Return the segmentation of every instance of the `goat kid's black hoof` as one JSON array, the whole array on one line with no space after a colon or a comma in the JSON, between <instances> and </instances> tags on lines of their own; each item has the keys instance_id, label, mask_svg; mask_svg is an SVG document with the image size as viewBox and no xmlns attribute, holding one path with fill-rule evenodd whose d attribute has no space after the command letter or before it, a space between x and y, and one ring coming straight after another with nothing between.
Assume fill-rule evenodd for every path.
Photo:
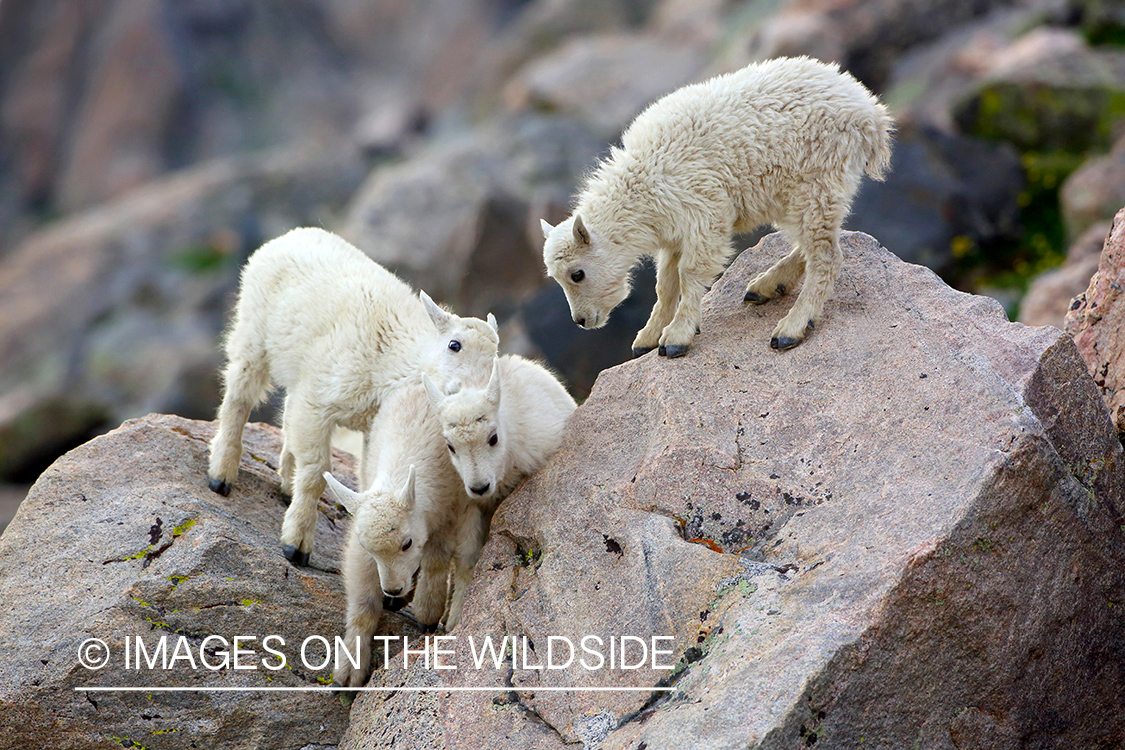
<instances>
[{"instance_id":1,"label":"goat kid's black hoof","mask_svg":"<svg viewBox=\"0 0 1125 750\"><path fill-rule=\"evenodd\" d=\"M771 338L770 344L771 348L778 350L787 350L793 348L802 343L802 339L784 336Z\"/></svg>"},{"instance_id":2,"label":"goat kid's black hoof","mask_svg":"<svg viewBox=\"0 0 1125 750\"><path fill-rule=\"evenodd\" d=\"M385 611L396 612L402 609L407 603L406 599L402 597L397 597L383 596L383 607Z\"/></svg>"},{"instance_id":3,"label":"goat kid's black hoof","mask_svg":"<svg viewBox=\"0 0 1125 750\"><path fill-rule=\"evenodd\" d=\"M282 550L285 557L289 561L294 565L300 567L308 566L310 558L310 553L306 552L301 552L298 548L293 545L284 545Z\"/></svg>"},{"instance_id":4,"label":"goat kid's black hoof","mask_svg":"<svg viewBox=\"0 0 1125 750\"><path fill-rule=\"evenodd\" d=\"M676 358L684 356L689 351L690 345L667 345L664 347L665 351L665 355L669 358Z\"/></svg>"},{"instance_id":5,"label":"goat kid's black hoof","mask_svg":"<svg viewBox=\"0 0 1125 750\"><path fill-rule=\"evenodd\" d=\"M769 301L770 299L756 292L748 290L745 294L743 300L745 302L750 302L754 304L762 304Z\"/></svg>"},{"instance_id":6,"label":"goat kid's black hoof","mask_svg":"<svg viewBox=\"0 0 1125 750\"><path fill-rule=\"evenodd\" d=\"M632 355L634 358L642 356L656 348L657 347L632 347Z\"/></svg>"},{"instance_id":7,"label":"goat kid's black hoof","mask_svg":"<svg viewBox=\"0 0 1125 750\"><path fill-rule=\"evenodd\" d=\"M662 357L667 355L667 353L665 345L659 345L658 350L658 356Z\"/></svg>"},{"instance_id":8,"label":"goat kid's black hoof","mask_svg":"<svg viewBox=\"0 0 1125 750\"><path fill-rule=\"evenodd\" d=\"M231 483L221 480L213 478L209 478L208 487L214 492L222 496L229 496L232 488Z\"/></svg>"},{"instance_id":9,"label":"goat kid's black hoof","mask_svg":"<svg viewBox=\"0 0 1125 750\"><path fill-rule=\"evenodd\" d=\"M438 631L439 623L425 624L420 623L419 626L420 629L423 634L433 634Z\"/></svg>"}]
</instances>

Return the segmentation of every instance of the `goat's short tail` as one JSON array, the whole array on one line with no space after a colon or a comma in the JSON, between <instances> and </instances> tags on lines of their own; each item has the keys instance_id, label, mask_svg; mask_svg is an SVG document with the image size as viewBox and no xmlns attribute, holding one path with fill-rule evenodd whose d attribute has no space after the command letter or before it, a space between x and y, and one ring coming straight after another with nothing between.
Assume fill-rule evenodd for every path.
<instances>
[{"instance_id":1,"label":"goat's short tail","mask_svg":"<svg viewBox=\"0 0 1125 750\"><path fill-rule=\"evenodd\" d=\"M876 104L876 116L868 122L864 129L864 137L867 147L867 153L865 165L866 174L876 180L882 181L890 165L892 142L895 126L893 118L882 104Z\"/></svg>"}]
</instances>

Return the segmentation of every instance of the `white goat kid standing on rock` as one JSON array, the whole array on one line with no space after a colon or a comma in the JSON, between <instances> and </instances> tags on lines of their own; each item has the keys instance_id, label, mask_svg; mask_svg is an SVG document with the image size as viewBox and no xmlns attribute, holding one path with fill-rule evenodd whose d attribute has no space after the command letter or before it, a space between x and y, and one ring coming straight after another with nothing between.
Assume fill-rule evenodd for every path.
<instances>
[{"instance_id":1,"label":"white goat kid standing on rock","mask_svg":"<svg viewBox=\"0 0 1125 750\"><path fill-rule=\"evenodd\" d=\"M487 387L464 388L447 395L423 375L424 388L412 385L393 394L373 423L366 464L368 490L357 494L326 474L329 492L354 515L343 569L348 597L345 643L361 646L360 667L345 663L336 671L335 682L344 687L362 686L370 670L371 642L384 609L397 610L404 605L406 595L417 585L412 607L416 620L427 630L441 622L448 598L447 631L458 625L467 589L486 537L493 510L521 479L539 469L560 446L566 422L577 406L558 380L545 368L516 356L497 358ZM448 597L450 572L452 576L452 596Z\"/></svg>"},{"instance_id":2,"label":"white goat kid standing on rock","mask_svg":"<svg viewBox=\"0 0 1125 750\"><path fill-rule=\"evenodd\" d=\"M731 254L730 235L772 223L793 241L794 251L748 284L744 300L761 304L790 290L807 274L795 305L773 330L770 346L784 350L800 344L822 313L840 267L839 231L864 174L881 180L890 160L893 119L869 91L838 67L802 57L771 60L680 89L659 100L638 116L622 136L622 145L590 176L571 216L555 227L543 222L546 271L564 288L574 321L583 328L599 328L630 292L630 270L642 256L655 256L657 301L647 323L632 343L635 356L659 347L659 354L677 358L687 352L700 325L700 300Z\"/></svg>"},{"instance_id":3,"label":"white goat kid standing on rock","mask_svg":"<svg viewBox=\"0 0 1125 750\"><path fill-rule=\"evenodd\" d=\"M444 311L423 293L416 297L410 287L338 236L313 227L292 231L260 247L243 268L238 302L225 344L228 362L224 372L225 392L218 416L219 426L211 445L209 472L211 490L227 496L238 473L243 428L253 407L265 399L273 383L286 389L283 423L284 442L279 467L283 489L293 496L280 534L285 556L295 564L306 565L313 548L317 501L325 488L324 472L330 470L331 436L336 425L365 432L385 399L399 386L418 382L422 371L441 381L484 382L489 375L498 345L495 319L461 318Z\"/></svg>"},{"instance_id":4,"label":"white goat kid standing on rock","mask_svg":"<svg viewBox=\"0 0 1125 750\"><path fill-rule=\"evenodd\" d=\"M361 687L370 672L372 641L384 610L396 611L405 605L408 594L417 587L412 605L416 620L427 630L436 628L444 613L450 567L457 581L470 579L488 531L484 511L466 497L461 480L450 461L436 420L422 384L412 384L392 393L371 425L365 464L367 473L360 480L368 489L361 493L347 488L326 472L329 494L348 509L353 518L342 568L348 597L345 640L349 649L359 645L360 667L343 660L335 670L334 681L344 687ZM451 612L449 627L456 625Z\"/></svg>"},{"instance_id":5,"label":"white goat kid standing on rock","mask_svg":"<svg viewBox=\"0 0 1125 750\"><path fill-rule=\"evenodd\" d=\"M537 363L515 355L506 355L497 359L488 385L481 389L466 388L444 395L428 377L422 376L426 391L441 424L441 431L453 465L463 482L464 490L484 510L484 531L486 536L493 512L522 479L538 471L560 447L567 421L577 407L575 401L552 373ZM472 571L471 567L458 579L456 570L447 626L452 628L459 619Z\"/></svg>"}]
</instances>

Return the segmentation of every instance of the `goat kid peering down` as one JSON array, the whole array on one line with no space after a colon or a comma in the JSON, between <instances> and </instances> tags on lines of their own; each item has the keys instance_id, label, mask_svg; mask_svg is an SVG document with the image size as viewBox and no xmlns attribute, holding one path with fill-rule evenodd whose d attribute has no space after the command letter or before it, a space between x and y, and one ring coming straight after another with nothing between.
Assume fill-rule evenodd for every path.
<instances>
[{"instance_id":1,"label":"goat kid peering down","mask_svg":"<svg viewBox=\"0 0 1125 750\"><path fill-rule=\"evenodd\" d=\"M343 567L348 602L345 638L349 648L358 642L362 658L359 668L343 662L336 670L334 680L343 687L361 687L370 672L372 640L384 609L395 611L405 605L405 597L416 588L412 606L415 618L427 629L436 628L445 611L449 572L453 570L455 588L467 585L487 536L486 511L466 497L461 478L453 467L424 387L414 383L391 394L371 425L362 485L369 488L361 494L348 489L328 473L324 475L330 495L353 515ZM460 617L460 609L450 612L446 627L453 629Z\"/></svg>"},{"instance_id":2,"label":"goat kid peering down","mask_svg":"<svg viewBox=\"0 0 1125 750\"><path fill-rule=\"evenodd\" d=\"M353 492L327 474L329 493L354 514L343 570L348 597L346 644L360 643L362 659L359 669L345 663L334 675L337 683L348 688L363 685L370 670L370 646L383 610L400 608L412 587L417 587L412 607L416 620L426 628L436 627L445 613L445 628L450 631L459 623L465 597L496 506L523 477L539 469L559 447L567 419L577 406L558 380L542 366L514 355L495 359L492 376L485 388L465 388L447 396L425 375L423 388L412 385L393 394L373 423L366 464L371 488L363 493ZM403 466L410 464L409 476L402 490Z\"/></svg>"},{"instance_id":3,"label":"goat kid peering down","mask_svg":"<svg viewBox=\"0 0 1125 750\"><path fill-rule=\"evenodd\" d=\"M770 60L675 91L652 104L624 131L622 142L589 178L571 216L554 228L543 221L545 266L566 294L574 322L585 328L599 328L630 292L630 270L643 255L655 257L657 301L648 320L633 342L634 356L659 347L659 354L674 358L686 354L700 326L700 300L731 254L730 235L772 223L794 243L793 252L749 283L744 300L762 304L793 289L804 274L805 280L794 306L773 330L770 346L784 350L800 344L819 319L842 262L838 234L864 174L881 181L890 159L893 122L886 110L864 86L835 66L802 57Z\"/></svg>"},{"instance_id":4,"label":"goat kid peering down","mask_svg":"<svg viewBox=\"0 0 1125 750\"><path fill-rule=\"evenodd\" d=\"M282 526L281 540L285 556L296 565L306 565L313 548L317 502L326 485L322 474L330 469L330 439L337 424L365 433L383 402L398 386L418 382L421 371L443 383L455 381L478 383L487 379L498 347L495 319L462 318L442 310L422 291L416 297L410 287L341 238L317 228L296 229L262 246L249 258L242 272L239 297L225 344L228 363L224 371L224 396L218 415L219 427L211 443L209 473L211 490L227 496L238 474L243 427L253 407L264 400L273 384L286 388L282 427L284 438L279 470L283 489L293 497Z\"/></svg>"},{"instance_id":5,"label":"goat kid peering down","mask_svg":"<svg viewBox=\"0 0 1125 750\"><path fill-rule=\"evenodd\" d=\"M441 423L441 428L454 466L464 480L465 491L472 497L492 503L492 508L511 492L521 479L537 471L560 446L566 422L576 408L575 401L552 373L537 363L515 355L506 355L497 359L487 386L483 388L462 388L448 395L442 393L430 379L424 376L423 382Z\"/></svg>"},{"instance_id":6,"label":"goat kid peering down","mask_svg":"<svg viewBox=\"0 0 1125 750\"><path fill-rule=\"evenodd\" d=\"M537 472L560 447L567 421L576 408L575 401L552 373L537 363L515 355L506 355L496 360L488 385L483 388L465 388L448 395L442 393L428 377L423 376L423 382L431 405L437 415L452 464L463 482L464 491L482 508L485 541L493 512L523 478ZM471 566L462 581L455 574L447 627L452 628L459 620L472 572Z\"/></svg>"}]
</instances>

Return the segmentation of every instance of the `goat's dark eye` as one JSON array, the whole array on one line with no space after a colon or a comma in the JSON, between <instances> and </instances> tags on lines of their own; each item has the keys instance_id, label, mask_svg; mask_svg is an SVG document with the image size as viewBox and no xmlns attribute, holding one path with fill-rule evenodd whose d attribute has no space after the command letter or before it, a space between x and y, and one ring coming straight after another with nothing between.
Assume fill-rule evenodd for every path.
<instances>
[{"instance_id":1,"label":"goat's dark eye","mask_svg":"<svg viewBox=\"0 0 1125 750\"><path fill-rule=\"evenodd\" d=\"M488 442L490 446L496 446L498 441L498 436L494 432L490 437Z\"/></svg>"},{"instance_id":2,"label":"goat's dark eye","mask_svg":"<svg viewBox=\"0 0 1125 750\"><path fill-rule=\"evenodd\" d=\"M583 270L579 269L571 273L570 276L571 280L575 283L579 283L585 278L585 274Z\"/></svg>"},{"instance_id":3,"label":"goat's dark eye","mask_svg":"<svg viewBox=\"0 0 1125 750\"><path fill-rule=\"evenodd\" d=\"M405 552L406 551L412 546L412 539L408 539L401 547L401 551Z\"/></svg>"},{"instance_id":4,"label":"goat's dark eye","mask_svg":"<svg viewBox=\"0 0 1125 750\"><path fill-rule=\"evenodd\" d=\"M456 454L456 452L452 444L447 442L447 447L449 450L451 454Z\"/></svg>"},{"instance_id":5,"label":"goat's dark eye","mask_svg":"<svg viewBox=\"0 0 1125 750\"><path fill-rule=\"evenodd\" d=\"M462 347L461 341L455 340L451 340L448 345L448 349L455 353L460 351Z\"/></svg>"}]
</instances>

